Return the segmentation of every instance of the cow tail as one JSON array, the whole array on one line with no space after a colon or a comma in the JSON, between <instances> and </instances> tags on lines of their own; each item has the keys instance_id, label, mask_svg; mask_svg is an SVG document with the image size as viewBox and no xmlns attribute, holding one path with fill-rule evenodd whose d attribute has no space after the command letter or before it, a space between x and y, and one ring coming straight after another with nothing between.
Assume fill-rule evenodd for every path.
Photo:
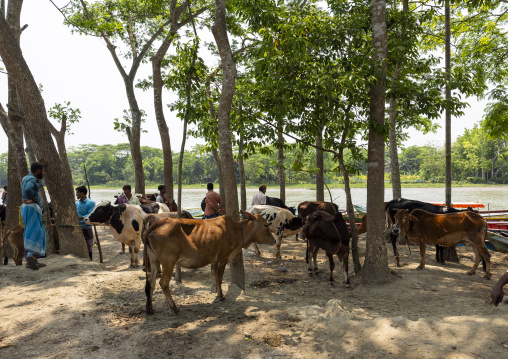
<instances>
[{"instance_id":1,"label":"cow tail","mask_svg":"<svg viewBox=\"0 0 508 359\"><path fill-rule=\"evenodd\" d=\"M150 262L148 258L148 250L150 247L150 243L148 239L148 235L155 230L158 226L157 221L151 225L145 232L142 237L144 248L143 254L143 258L145 266L145 294L147 298L147 303L152 303L151 293L151 289L149 277L149 273L151 270L150 266Z\"/></svg>"}]
</instances>

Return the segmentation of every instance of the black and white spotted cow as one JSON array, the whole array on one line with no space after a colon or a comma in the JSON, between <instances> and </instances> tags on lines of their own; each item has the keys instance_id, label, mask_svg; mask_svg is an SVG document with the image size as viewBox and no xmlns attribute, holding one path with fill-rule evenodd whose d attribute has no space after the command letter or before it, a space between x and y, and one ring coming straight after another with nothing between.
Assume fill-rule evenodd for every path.
<instances>
[{"instance_id":1,"label":"black and white spotted cow","mask_svg":"<svg viewBox=\"0 0 508 359\"><path fill-rule=\"evenodd\" d=\"M260 214L268 223L268 227L271 233L275 235L276 241L276 258L281 258L280 249L282 238L291 236L300 232L303 225L302 219L293 215L289 210L269 205L254 205L248 211L252 214ZM259 249L254 242L254 246L257 254L260 255Z\"/></svg>"},{"instance_id":2,"label":"black and white spotted cow","mask_svg":"<svg viewBox=\"0 0 508 359\"><path fill-rule=\"evenodd\" d=\"M113 206L110 201L99 203L89 217L85 218L85 223L92 224L101 224L108 223L113 237L118 241L128 246L131 256L130 267L139 267L138 253L140 249L143 219L148 213L156 213L169 212L168 208L165 204L157 203L152 203L145 205L137 205L121 204L117 206Z\"/></svg>"}]
</instances>

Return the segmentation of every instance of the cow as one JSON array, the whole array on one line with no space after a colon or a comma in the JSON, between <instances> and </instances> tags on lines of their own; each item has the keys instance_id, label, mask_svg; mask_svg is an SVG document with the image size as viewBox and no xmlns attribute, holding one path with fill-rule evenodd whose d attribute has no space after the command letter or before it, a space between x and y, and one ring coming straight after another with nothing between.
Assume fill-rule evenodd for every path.
<instances>
[{"instance_id":1,"label":"cow","mask_svg":"<svg viewBox=\"0 0 508 359\"><path fill-rule=\"evenodd\" d=\"M406 209L410 212L415 209L420 209L430 213L438 214L451 213L458 213L464 211L450 207L450 208L425 202L400 198L402 199L395 199L385 203L385 215L388 228L395 223L395 213L400 209ZM398 267L400 266L399 259L399 255L396 243L397 236L390 234L390 239L393 249L395 262ZM445 262L443 254L444 254L443 248L436 244L436 261L439 263L444 264ZM473 211L472 207L468 207L465 211Z\"/></svg>"},{"instance_id":2,"label":"cow","mask_svg":"<svg viewBox=\"0 0 508 359\"><path fill-rule=\"evenodd\" d=\"M291 236L300 232L303 225L302 219L293 215L289 210L273 206L265 205L255 205L248 210L252 214L259 214L265 218L268 224L269 230L275 235L276 241L276 258L281 258L280 249L282 238ZM257 245L254 243L255 250L257 255L261 255L260 251Z\"/></svg>"},{"instance_id":3,"label":"cow","mask_svg":"<svg viewBox=\"0 0 508 359\"><path fill-rule=\"evenodd\" d=\"M138 205L121 204L118 206L114 206L108 201L99 203L89 217L85 218L85 223L90 224L103 224L109 222L109 227L114 238L118 241L129 246L129 251L131 255L130 266L132 268L139 266L138 254L141 242L141 232L144 216L148 213L160 213L169 211L168 207L164 204L158 203L152 203L145 205L138 206Z\"/></svg>"},{"instance_id":4,"label":"cow","mask_svg":"<svg viewBox=\"0 0 508 359\"><path fill-rule=\"evenodd\" d=\"M333 215L323 211L315 211L307 217L302 232L307 240L307 250L306 261L309 265L308 272L311 276L318 271L316 258L319 247L325 251L329 261L330 271L330 285L333 285L333 270L335 266L333 255L337 255L343 267L345 278L345 283L349 284L348 270L349 250L350 237L346 223L341 213L337 213Z\"/></svg>"},{"instance_id":5,"label":"cow","mask_svg":"<svg viewBox=\"0 0 508 359\"><path fill-rule=\"evenodd\" d=\"M275 206L281 208L287 209L288 210L294 215L296 215L296 209L294 206L290 207L286 206L286 205L282 200L278 198L270 197L266 196L266 205Z\"/></svg>"},{"instance_id":6,"label":"cow","mask_svg":"<svg viewBox=\"0 0 508 359\"><path fill-rule=\"evenodd\" d=\"M8 260L7 243L12 248L13 252L13 259L16 266L22 265L22 261L24 256L24 229L18 224L9 230L4 234L3 243L4 265L8 265Z\"/></svg>"},{"instance_id":7,"label":"cow","mask_svg":"<svg viewBox=\"0 0 508 359\"><path fill-rule=\"evenodd\" d=\"M330 214L334 215L339 212L338 206L334 202L314 201L303 201L298 206L298 217L302 218L302 222L304 223L307 216L314 212L318 210L324 211ZM298 234L295 239L298 240Z\"/></svg>"},{"instance_id":8,"label":"cow","mask_svg":"<svg viewBox=\"0 0 508 359\"><path fill-rule=\"evenodd\" d=\"M142 236L150 226L154 223L160 219L165 218L177 218L177 212L165 212L161 213L151 213L146 215L143 219ZM188 212L184 210L184 211L181 212L181 218L193 219L193 216Z\"/></svg>"},{"instance_id":9,"label":"cow","mask_svg":"<svg viewBox=\"0 0 508 359\"><path fill-rule=\"evenodd\" d=\"M486 265L485 270L485 278L491 279L490 266L490 254L485 244L485 240L487 237L487 223L479 213L467 211L458 213L442 214L434 214L420 209L416 209L410 212L407 210L401 209L396 212L395 216L395 222L392 228L393 235L404 234L409 240L419 245L421 261L417 269L421 270L425 268L425 254L427 242L437 245L449 247L461 243L467 243L471 245L475 254L475 261L473 267L467 274L474 275L481 258Z\"/></svg>"},{"instance_id":10,"label":"cow","mask_svg":"<svg viewBox=\"0 0 508 359\"><path fill-rule=\"evenodd\" d=\"M153 313L152 298L156 279L159 272L159 264L162 268L162 275L159 283L173 312L177 313L178 309L172 298L170 290L170 280L176 264L184 268L195 269L211 264L215 280L217 299L224 300L221 285L226 264L232 260L243 248L248 248L252 243L273 244L274 240L268 228L266 220L260 215L252 215L244 212L245 220L235 221L231 216L227 215L206 220L164 218L151 225L143 236L145 261L149 260L151 271L149 277L146 269L146 276L145 293L147 297L146 308L147 314Z\"/></svg>"}]
</instances>

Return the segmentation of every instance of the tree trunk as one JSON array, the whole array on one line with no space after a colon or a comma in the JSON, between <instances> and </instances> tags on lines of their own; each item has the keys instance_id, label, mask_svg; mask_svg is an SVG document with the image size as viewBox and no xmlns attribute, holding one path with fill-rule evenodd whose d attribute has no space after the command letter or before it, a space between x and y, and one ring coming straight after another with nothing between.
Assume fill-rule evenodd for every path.
<instances>
[{"instance_id":1,"label":"tree trunk","mask_svg":"<svg viewBox=\"0 0 508 359\"><path fill-rule=\"evenodd\" d=\"M368 210L366 250L364 265L360 272L360 280L369 283L380 283L387 282L390 278L390 272L387 259L387 252L384 237L385 224L384 203L384 153L385 143L383 134L375 127L384 125L385 113L385 88L384 79L386 75L387 41L386 10L386 0L372 0L371 18L373 42L373 59L376 64L383 63L376 70L377 81L372 86L370 92L370 116L377 126L369 125L368 154L367 206Z\"/></svg>"},{"instance_id":2,"label":"tree trunk","mask_svg":"<svg viewBox=\"0 0 508 359\"><path fill-rule=\"evenodd\" d=\"M145 193L145 179L140 145L141 129L141 120L142 115L135 96L132 77L125 81L125 85L131 113L132 128L128 127L127 129L127 133L131 151L131 156L133 163L135 178L135 192L140 193Z\"/></svg>"},{"instance_id":3,"label":"tree trunk","mask_svg":"<svg viewBox=\"0 0 508 359\"><path fill-rule=\"evenodd\" d=\"M284 150L283 146L285 142L282 132L278 132L278 141L280 146L278 150L278 172L280 191L280 198L284 204L285 202L286 204L285 193L285 181L284 158Z\"/></svg>"},{"instance_id":4,"label":"tree trunk","mask_svg":"<svg viewBox=\"0 0 508 359\"><path fill-rule=\"evenodd\" d=\"M67 175L53 142L49 129L49 123L43 100L37 84L34 79L23 57L19 46L10 31L4 19L0 18L0 55L10 76L15 83L25 111L27 132L34 148L34 152L39 160L44 160L48 162L45 171L45 178L55 211L55 217L59 225L73 226L79 222L74 202L74 192L71 180ZM61 254L74 254L83 258L88 258L88 252L79 227L64 227L59 230Z\"/></svg>"},{"instance_id":5,"label":"tree trunk","mask_svg":"<svg viewBox=\"0 0 508 359\"><path fill-rule=\"evenodd\" d=\"M342 134L341 145L339 149L338 158L340 167L344 180L344 188L346 195L346 209L350 220L351 232L351 249L354 268L355 274L361 270L361 265L359 257L358 242L359 235L357 227L355 221L354 207L352 201L351 191L350 186L348 173L344 163L344 156L343 156L345 141L349 127L349 122L347 122Z\"/></svg>"},{"instance_id":6,"label":"tree trunk","mask_svg":"<svg viewBox=\"0 0 508 359\"><path fill-rule=\"evenodd\" d=\"M322 150L316 148L316 165L317 169L316 176L316 201L324 201L324 155ZM316 137L316 146L322 149L323 145L322 138L323 126L320 126L318 135Z\"/></svg>"},{"instance_id":7,"label":"tree trunk","mask_svg":"<svg viewBox=\"0 0 508 359\"><path fill-rule=\"evenodd\" d=\"M451 111L448 105L445 109L445 181L445 202L447 207L451 207L452 178L451 165ZM446 83L446 87L445 94L447 103L450 103L451 99L451 54L450 47L451 43L450 38L450 7L449 0L445 0L445 61ZM458 262L460 261L456 251L456 246L445 247L444 252L444 259L449 261Z\"/></svg>"},{"instance_id":8,"label":"tree trunk","mask_svg":"<svg viewBox=\"0 0 508 359\"><path fill-rule=\"evenodd\" d=\"M215 0L215 22L212 27L212 31L221 59L223 66L222 88L218 114L219 144L226 197L226 213L234 218L238 218L238 196L231 137L230 114L235 87L236 75L236 66L231 49L227 33L226 24L226 0ZM245 279L242 250L231 262L231 282L245 291Z\"/></svg>"},{"instance_id":9,"label":"tree trunk","mask_svg":"<svg viewBox=\"0 0 508 359\"><path fill-rule=\"evenodd\" d=\"M241 187L240 192L241 202L241 206L240 206L242 211L246 211L247 206L246 187L246 182L243 155L244 138L243 134L240 134L240 139L238 151L238 161L240 176L240 183Z\"/></svg>"},{"instance_id":10,"label":"tree trunk","mask_svg":"<svg viewBox=\"0 0 508 359\"><path fill-rule=\"evenodd\" d=\"M226 193L225 189L223 172L222 167L222 162L218 151L216 148L212 148L212 154L218 170L219 180L219 193L221 198L223 202L222 204L223 208L225 207L226 203Z\"/></svg>"},{"instance_id":11,"label":"tree trunk","mask_svg":"<svg viewBox=\"0 0 508 359\"><path fill-rule=\"evenodd\" d=\"M400 173L398 157L397 135L396 131L397 119L397 97L391 97L390 100L389 118L390 122L389 136L390 148L390 166L392 186L392 199L398 199L402 198L401 189ZM394 85L397 82L399 74L399 70L398 68L394 70L393 81Z\"/></svg>"}]
</instances>

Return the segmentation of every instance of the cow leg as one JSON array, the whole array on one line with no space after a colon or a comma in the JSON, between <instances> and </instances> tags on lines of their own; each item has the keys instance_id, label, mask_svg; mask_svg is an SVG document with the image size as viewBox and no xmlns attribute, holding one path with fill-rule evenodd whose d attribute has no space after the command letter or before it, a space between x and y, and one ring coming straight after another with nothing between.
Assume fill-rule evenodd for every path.
<instances>
[{"instance_id":1,"label":"cow leg","mask_svg":"<svg viewBox=\"0 0 508 359\"><path fill-rule=\"evenodd\" d=\"M281 247L282 235L276 237L276 257L277 259L281 259L280 248Z\"/></svg>"},{"instance_id":2,"label":"cow leg","mask_svg":"<svg viewBox=\"0 0 508 359\"><path fill-rule=\"evenodd\" d=\"M422 240L420 242L420 254L421 260L420 264L417 268L417 270L423 270L425 267L425 262L426 246L426 242Z\"/></svg>"},{"instance_id":3,"label":"cow leg","mask_svg":"<svg viewBox=\"0 0 508 359\"><path fill-rule=\"evenodd\" d=\"M217 298L218 300L222 301L225 299L223 295L221 284L222 284L223 276L226 264L220 264L218 262L214 268L215 281Z\"/></svg>"},{"instance_id":4,"label":"cow leg","mask_svg":"<svg viewBox=\"0 0 508 359\"><path fill-rule=\"evenodd\" d=\"M317 264L317 255L320 247L314 246L312 251L312 255L311 259L313 262L314 273L317 274L319 273L319 270Z\"/></svg>"},{"instance_id":5,"label":"cow leg","mask_svg":"<svg viewBox=\"0 0 508 359\"><path fill-rule=\"evenodd\" d=\"M170 288L170 282L173 272L175 264L176 263L171 263L167 265L166 264L162 264L162 273L161 278L159 283L161 288L165 295L169 305L175 314L178 313L179 309L177 308L175 303L171 295Z\"/></svg>"},{"instance_id":6,"label":"cow leg","mask_svg":"<svg viewBox=\"0 0 508 359\"><path fill-rule=\"evenodd\" d=\"M298 232L295 236L295 241L298 241L299 235L299 234Z\"/></svg>"},{"instance_id":7,"label":"cow leg","mask_svg":"<svg viewBox=\"0 0 508 359\"><path fill-rule=\"evenodd\" d=\"M135 268L139 267L139 256L140 246L140 242L138 243L135 242L134 245L134 266Z\"/></svg>"},{"instance_id":8,"label":"cow leg","mask_svg":"<svg viewBox=\"0 0 508 359\"><path fill-rule=\"evenodd\" d=\"M343 256L342 261L345 278L345 284L350 284L349 278L348 275L348 262L349 252Z\"/></svg>"},{"instance_id":9,"label":"cow leg","mask_svg":"<svg viewBox=\"0 0 508 359\"><path fill-rule=\"evenodd\" d=\"M330 281L330 285L333 285L334 280L333 277L333 270L335 266L333 256L332 254L326 253L327 257L328 257L330 270L330 275L329 279Z\"/></svg>"},{"instance_id":10,"label":"cow leg","mask_svg":"<svg viewBox=\"0 0 508 359\"><path fill-rule=\"evenodd\" d=\"M490 266L490 254L487 248L484 245L480 247L480 253L483 259L483 263L485 274L484 278L489 279L491 279Z\"/></svg>"},{"instance_id":11,"label":"cow leg","mask_svg":"<svg viewBox=\"0 0 508 359\"><path fill-rule=\"evenodd\" d=\"M397 241L397 235L390 233L390 242L391 240L394 255L394 259L393 259L396 264L397 267L400 267L400 259L396 241Z\"/></svg>"},{"instance_id":12,"label":"cow leg","mask_svg":"<svg viewBox=\"0 0 508 359\"><path fill-rule=\"evenodd\" d=\"M444 255L444 246L436 245L435 244L436 252L436 256L435 258L437 263L443 264L443 265L445 264Z\"/></svg>"},{"instance_id":13,"label":"cow leg","mask_svg":"<svg viewBox=\"0 0 508 359\"><path fill-rule=\"evenodd\" d=\"M253 243L254 248L256 253L256 255L261 256L261 253L256 243Z\"/></svg>"}]
</instances>

